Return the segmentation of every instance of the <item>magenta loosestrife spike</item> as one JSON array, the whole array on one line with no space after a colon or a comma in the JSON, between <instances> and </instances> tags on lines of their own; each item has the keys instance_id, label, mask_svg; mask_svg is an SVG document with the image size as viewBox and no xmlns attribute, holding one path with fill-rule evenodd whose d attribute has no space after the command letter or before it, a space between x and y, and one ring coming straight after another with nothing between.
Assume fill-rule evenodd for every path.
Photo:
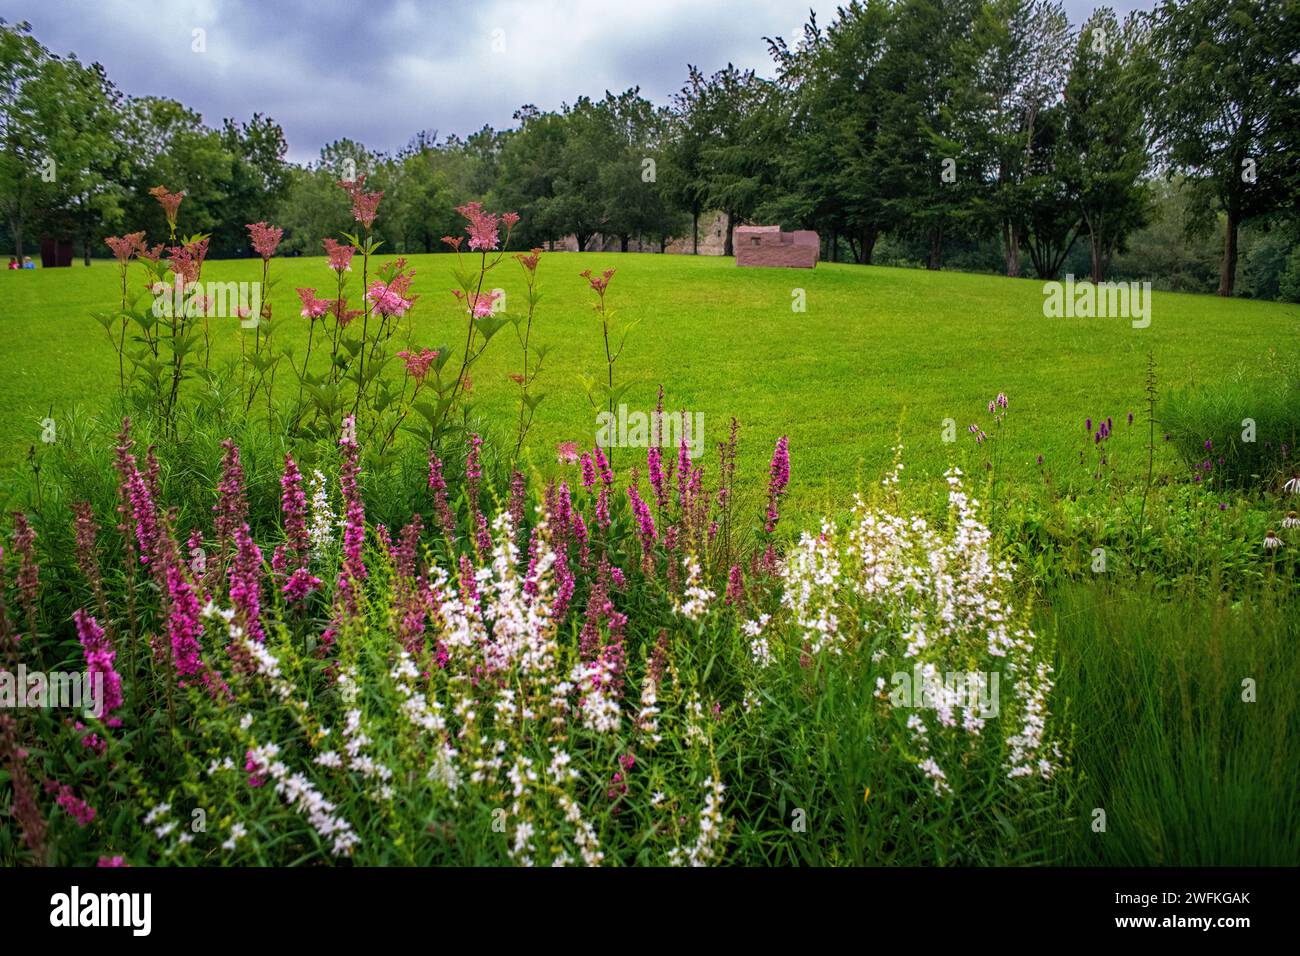
<instances>
[{"instance_id":1,"label":"magenta loosestrife spike","mask_svg":"<svg viewBox=\"0 0 1300 956\"><path fill-rule=\"evenodd\" d=\"M133 519L139 562L148 566L153 559L159 536L159 517L154 500L131 452L134 443L130 436L130 419L126 418L118 436L119 442L115 449L115 468L120 475L118 512L125 519ZM125 523L123 527L124 532L131 526Z\"/></svg>"},{"instance_id":2,"label":"magenta loosestrife spike","mask_svg":"<svg viewBox=\"0 0 1300 956\"><path fill-rule=\"evenodd\" d=\"M29 622L29 626L34 632L38 606L39 586L39 565L36 559L35 547L36 533L28 521L24 513L15 511L13 515L14 519L14 548L19 557L19 568L15 578L15 583L19 593L19 598Z\"/></svg>"},{"instance_id":3,"label":"magenta loosestrife spike","mask_svg":"<svg viewBox=\"0 0 1300 956\"><path fill-rule=\"evenodd\" d=\"M526 498L526 485L524 475L517 470L512 473L511 485L508 509L513 527L517 535L522 531L524 521Z\"/></svg>"},{"instance_id":4,"label":"magenta loosestrife spike","mask_svg":"<svg viewBox=\"0 0 1300 956\"><path fill-rule=\"evenodd\" d=\"M235 557L228 571L230 582L230 598L250 638L260 643L265 643L265 634L261 621L261 584L262 554L250 536L247 525L242 525L235 532Z\"/></svg>"},{"instance_id":5,"label":"magenta loosestrife spike","mask_svg":"<svg viewBox=\"0 0 1300 956\"><path fill-rule=\"evenodd\" d=\"M668 490L665 486L662 464L662 450L656 444L651 444L647 451L647 473L657 504L662 512L667 497Z\"/></svg>"},{"instance_id":6,"label":"magenta loosestrife spike","mask_svg":"<svg viewBox=\"0 0 1300 956\"><path fill-rule=\"evenodd\" d=\"M212 508L216 514L215 525L218 556L221 561L225 560L234 542L237 530L247 522L247 503L244 490L244 476L239 449L230 438L221 443L224 450L221 478L218 487L218 501Z\"/></svg>"},{"instance_id":7,"label":"magenta loosestrife spike","mask_svg":"<svg viewBox=\"0 0 1300 956\"><path fill-rule=\"evenodd\" d=\"M608 460L598 444L593 450L593 458L601 480L606 487L612 487L614 478L612 470Z\"/></svg>"},{"instance_id":8,"label":"magenta loosestrife spike","mask_svg":"<svg viewBox=\"0 0 1300 956\"><path fill-rule=\"evenodd\" d=\"M486 518L480 507L480 485L482 474L480 451L483 439L476 433L470 435L465 470L471 524L475 531L475 544L481 555L487 555L491 550L491 541L487 526Z\"/></svg>"},{"instance_id":9,"label":"magenta loosestrife spike","mask_svg":"<svg viewBox=\"0 0 1300 956\"><path fill-rule=\"evenodd\" d=\"M633 474L633 483L628 486L627 493L631 502L633 514L637 523L641 552L643 573L650 575L653 570L654 545L658 538L653 517L647 504L640 496L636 483L635 468Z\"/></svg>"},{"instance_id":10,"label":"magenta loosestrife spike","mask_svg":"<svg viewBox=\"0 0 1300 956\"><path fill-rule=\"evenodd\" d=\"M683 437L678 452L677 470L678 498L679 507L684 511L686 507L686 487L689 480L691 467L688 447L685 437Z\"/></svg>"},{"instance_id":11,"label":"magenta loosestrife spike","mask_svg":"<svg viewBox=\"0 0 1300 956\"><path fill-rule=\"evenodd\" d=\"M182 681L186 678L204 672L199 637L202 633L201 610L198 602L178 563L169 560L165 574L169 600L168 629L173 663L177 677Z\"/></svg>"},{"instance_id":12,"label":"magenta loosestrife spike","mask_svg":"<svg viewBox=\"0 0 1300 956\"><path fill-rule=\"evenodd\" d=\"M428 487L434 493L434 508L435 518L442 533L450 539L455 537L455 519L449 504L447 485L443 475L442 463L434 451L430 448L428 465L429 471Z\"/></svg>"},{"instance_id":13,"label":"magenta loosestrife spike","mask_svg":"<svg viewBox=\"0 0 1300 956\"><path fill-rule=\"evenodd\" d=\"M359 488L359 449L355 436L355 415L345 416L338 444L341 452L339 479L345 507L344 523L343 556L336 581L334 620L322 635L318 653L323 656L332 648L344 622L357 614L360 608L360 589L368 574L363 555L365 539L365 511Z\"/></svg>"},{"instance_id":14,"label":"magenta loosestrife spike","mask_svg":"<svg viewBox=\"0 0 1300 956\"><path fill-rule=\"evenodd\" d=\"M732 605L738 608L743 607L745 600L745 593L743 581L743 572L739 565L735 563L729 571L725 601L726 605Z\"/></svg>"},{"instance_id":15,"label":"magenta loosestrife spike","mask_svg":"<svg viewBox=\"0 0 1300 956\"><path fill-rule=\"evenodd\" d=\"M555 552L555 574L557 585L556 595L552 608L552 616L557 620L562 620L567 611L576 587L576 583L572 572L569 567L566 551L558 548Z\"/></svg>"},{"instance_id":16,"label":"magenta loosestrife spike","mask_svg":"<svg viewBox=\"0 0 1300 956\"><path fill-rule=\"evenodd\" d=\"M301 608L312 593L319 589L322 582L309 571L311 546L306 517L307 501L301 473L291 456L286 455L284 471L281 478L282 495L281 504L286 542L274 551L272 566L276 574L286 579L280 590L291 605Z\"/></svg>"},{"instance_id":17,"label":"magenta loosestrife spike","mask_svg":"<svg viewBox=\"0 0 1300 956\"><path fill-rule=\"evenodd\" d=\"M773 532L779 519L779 500L786 488L789 478L788 437L783 435L777 442L769 470L769 502L765 528L768 534Z\"/></svg>"},{"instance_id":18,"label":"magenta loosestrife spike","mask_svg":"<svg viewBox=\"0 0 1300 956\"><path fill-rule=\"evenodd\" d=\"M120 675L114 669L115 652L95 618L79 609L72 614L87 666L87 672L92 675L101 674L103 681L103 695L99 717L108 727L121 727L121 719L110 715L123 704Z\"/></svg>"}]
</instances>

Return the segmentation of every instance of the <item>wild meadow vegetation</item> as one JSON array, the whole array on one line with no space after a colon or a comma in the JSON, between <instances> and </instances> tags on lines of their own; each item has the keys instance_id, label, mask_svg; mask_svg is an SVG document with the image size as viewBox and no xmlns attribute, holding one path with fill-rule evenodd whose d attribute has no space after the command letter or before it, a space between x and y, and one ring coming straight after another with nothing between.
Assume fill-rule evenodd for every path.
<instances>
[{"instance_id":1,"label":"wild meadow vegetation","mask_svg":"<svg viewBox=\"0 0 1300 956\"><path fill-rule=\"evenodd\" d=\"M214 128L177 100L118 91L101 66L50 53L25 24L0 23L0 245L16 254L0 279L0 332L6 351L0 463L0 863L8 865L1294 865L1300 850L1300 216L1295 5L1245 0L1167 0L1122 20L1103 7L1075 26L1055 0L860 0L767 42L772 72L694 67L666 106L630 89L548 111L524 105L513 128L440 138L426 129L395 155L339 139L306 164L288 163L285 130L263 113ZM736 268L731 236L742 222L818 230L823 249L815 270ZM1112 279L1137 280L1118 312L1076 311L1072 291ZM80 247L76 268L19 269L35 236ZM205 77L206 32L194 30L192 68Z\"/></svg>"},{"instance_id":2,"label":"wild meadow vegetation","mask_svg":"<svg viewBox=\"0 0 1300 956\"><path fill-rule=\"evenodd\" d=\"M917 273L816 271L808 313L787 313L789 276L749 278L687 259L652 260L672 300L705 274L776 301L765 323L798 350L832 324L857 324L866 342L856 361L882 362L914 332L909 305L882 303L872 290L908 282L918 295L962 295L987 320L964 335L997 351L999 321L1034 330L1036 355L1068 367L1093 334L1132 340L1100 367L1103 384L1075 405L1078 371L1035 383L1009 354L978 371L1024 387L990 387L971 405L880 398L893 432L864 440L843 410L857 399L830 389L778 414L742 386L723 395L768 427L709 413L704 451L693 458L689 440L607 448L593 442L592 418L638 395L666 414L713 388L723 359L691 359L703 328L628 301L652 288L635 256L604 269L576 256L507 251L514 219L471 203L432 276L376 249L367 232L382 196L345 180L357 228L325 243L327 258L288 263L277 256L278 229L249 224L261 262L216 264L277 290L254 304L214 308L203 236L183 236L183 197L158 189L177 238L111 237L116 264L89 271L102 299L79 322L84 362L100 373L52 394L29 454L11 455L0 628L8 671L102 675L98 710L15 708L0 715L6 815L0 852L7 863L102 864L1272 864L1296 859L1297 600L1300 407L1295 359L1266 345L1296 320L1286 306L1214 301L1214 310L1250 309L1240 373L1200 365L1182 337L1203 301L1171 294L1150 329L1092 332L1007 303L1019 290L958 276L927 292ZM887 461L847 483L840 446L817 450L817 418L832 419L846 446L882 444ZM817 455L841 468L838 499L796 493ZM635 383L653 351L680 358L671 390ZM785 395L799 394L800 363L788 362ZM169 300L177 276L194 295ZM314 285L285 287L310 268Z\"/></svg>"}]
</instances>

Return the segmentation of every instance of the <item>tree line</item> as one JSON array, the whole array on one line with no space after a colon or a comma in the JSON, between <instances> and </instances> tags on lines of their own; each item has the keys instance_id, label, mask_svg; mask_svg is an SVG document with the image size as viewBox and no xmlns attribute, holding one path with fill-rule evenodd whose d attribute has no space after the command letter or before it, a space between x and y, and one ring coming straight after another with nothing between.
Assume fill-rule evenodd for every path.
<instances>
[{"instance_id":1,"label":"tree line","mask_svg":"<svg viewBox=\"0 0 1300 956\"><path fill-rule=\"evenodd\" d=\"M102 254L102 236L127 229L163 234L162 212L146 192L158 183L186 192L187 221L210 235L212 256L249 255L245 223L267 219L285 228L285 251L319 255L319 236L339 233L351 217L338 180L362 174L386 196L374 233L394 252L431 252L459 228L455 207L473 198L521 213L515 236L527 247L573 237L581 251L596 237L663 251L671 238L687 236L697 252L702 218L720 211L729 255L734 226L749 220L818 230L830 259L992 269L1012 276L1056 277L1076 264L1100 282L1120 269L1151 268L1173 288L1217 265L1217 292L1232 295L1240 272L1242 230L1254 237L1272 278L1251 280L1250 294L1300 298L1300 4L1295 0L1163 0L1155 10L1121 19L1104 6L1076 27L1055 0L851 0L824 26L811 15L800 36L766 38L772 77L730 65L711 74L691 65L680 92L655 105L635 88L545 111L526 104L508 130L485 127L465 137L422 130L402 149L389 154L346 139L327 144L312 163L291 164L281 126L262 114L209 127L198 113L169 98L125 96L99 66L47 51L25 23L0 25L0 239L20 256L38 234L77 240L86 258Z\"/></svg>"}]
</instances>

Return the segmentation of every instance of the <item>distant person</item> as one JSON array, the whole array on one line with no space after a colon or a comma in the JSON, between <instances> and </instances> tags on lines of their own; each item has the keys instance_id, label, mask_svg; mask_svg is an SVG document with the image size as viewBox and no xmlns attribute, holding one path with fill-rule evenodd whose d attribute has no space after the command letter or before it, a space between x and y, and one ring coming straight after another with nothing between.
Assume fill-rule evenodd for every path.
<instances>
[{"instance_id":1,"label":"distant person","mask_svg":"<svg viewBox=\"0 0 1300 956\"><path fill-rule=\"evenodd\" d=\"M29 256L24 259L23 269L34 269L36 268L35 264Z\"/></svg>"},{"instance_id":2,"label":"distant person","mask_svg":"<svg viewBox=\"0 0 1300 956\"><path fill-rule=\"evenodd\" d=\"M11 256L8 265L8 269L14 270L21 268L15 256Z\"/></svg>"}]
</instances>

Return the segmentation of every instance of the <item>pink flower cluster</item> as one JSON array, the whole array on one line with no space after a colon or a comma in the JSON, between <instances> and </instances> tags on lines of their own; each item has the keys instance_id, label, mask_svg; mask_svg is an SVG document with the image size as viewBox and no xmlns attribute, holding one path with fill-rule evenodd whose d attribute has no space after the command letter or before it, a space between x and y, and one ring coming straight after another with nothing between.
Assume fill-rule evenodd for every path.
<instances>
[{"instance_id":1,"label":"pink flower cluster","mask_svg":"<svg viewBox=\"0 0 1300 956\"><path fill-rule=\"evenodd\" d=\"M125 235L121 237L110 236L105 239L105 243L109 246L118 262L123 265L127 264L132 256L146 248L144 241L145 233L141 231Z\"/></svg>"},{"instance_id":2,"label":"pink flower cluster","mask_svg":"<svg viewBox=\"0 0 1300 956\"><path fill-rule=\"evenodd\" d=\"M371 302L376 311L385 316L401 317L413 306L418 297L410 294L410 288L415 274L413 270L407 271L405 258L400 258L386 265L385 270L394 270L392 278L386 282L381 280L371 284L366 294L367 300Z\"/></svg>"},{"instance_id":3,"label":"pink flower cluster","mask_svg":"<svg viewBox=\"0 0 1300 956\"><path fill-rule=\"evenodd\" d=\"M384 193L380 191L369 193L364 191L366 175L362 173L354 180L340 180L336 184L347 192L351 201L353 218L367 230L371 228L376 217L378 204L382 200Z\"/></svg>"},{"instance_id":4,"label":"pink flower cluster","mask_svg":"<svg viewBox=\"0 0 1300 956\"><path fill-rule=\"evenodd\" d=\"M439 351L422 348L419 352L413 353L405 350L397 353L398 357L404 360L407 372L418 382L422 383L427 375L433 363L439 356Z\"/></svg>"},{"instance_id":5,"label":"pink flower cluster","mask_svg":"<svg viewBox=\"0 0 1300 956\"><path fill-rule=\"evenodd\" d=\"M309 287L305 288L299 288L295 290L304 306L300 313L302 317L314 320L330 313L334 306L334 300L317 298L315 288Z\"/></svg>"},{"instance_id":6,"label":"pink flower cluster","mask_svg":"<svg viewBox=\"0 0 1300 956\"><path fill-rule=\"evenodd\" d=\"M178 193L171 193L163 186L159 185L150 189L149 194L155 197L162 207L170 228L174 231L179 206L185 195L183 191Z\"/></svg>"},{"instance_id":7,"label":"pink flower cluster","mask_svg":"<svg viewBox=\"0 0 1300 956\"><path fill-rule=\"evenodd\" d=\"M612 268L606 270L599 276L593 276L592 270L584 270L579 276L588 279L591 288L603 297L604 294L616 270Z\"/></svg>"},{"instance_id":8,"label":"pink flower cluster","mask_svg":"<svg viewBox=\"0 0 1300 956\"><path fill-rule=\"evenodd\" d=\"M342 244L331 238L327 237L323 240L328 260L328 268L338 273L351 270L350 263L357 249L349 244Z\"/></svg>"},{"instance_id":9,"label":"pink flower cluster","mask_svg":"<svg viewBox=\"0 0 1300 956\"><path fill-rule=\"evenodd\" d=\"M253 250L265 261L269 261L274 255L283 235L283 229L259 221L246 226L250 234Z\"/></svg>"},{"instance_id":10,"label":"pink flower cluster","mask_svg":"<svg viewBox=\"0 0 1300 956\"><path fill-rule=\"evenodd\" d=\"M467 303L466 312L475 318L483 318L494 314L496 307L496 301L500 294L498 291L476 292L466 293L459 289L452 289L451 292L457 299Z\"/></svg>"},{"instance_id":11,"label":"pink flower cluster","mask_svg":"<svg viewBox=\"0 0 1300 956\"><path fill-rule=\"evenodd\" d=\"M208 238L201 238L177 247L169 247L170 266L175 274L187 285L198 282L209 245Z\"/></svg>"},{"instance_id":12,"label":"pink flower cluster","mask_svg":"<svg viewBox=\"0 0 1300 956\"><path fill-rule=\"evenodd\" d=\"M96 815L96 810L85 801L77 796L71 787L66 784L58 784L54 781L47 781L45 785L47 792L53 793L57 792L56 803L71 816L77 822L78 826L84 828L92 822Z\"/></svg>"},{"instance_id":13,"label":"pink flower cluster","mask_svg":"<svg viewBox=\"0 0 1300 956\"><path fill-rule=\"evenodd\" d=\"M467 221L466 230L470 238L468 246L470 250L484 252L496 250L500 242L500 229L503 224L507 231L507 242L509 232L519 220L517 213L509 212L500 216L484 211L481 203L475 201L455 208ZM452 243L447 237L443 238L458 249L459 242Z\"/></svg>"},{"instance_id":14,"label":"pink flower cluster","mask_svg":"<svg viewBox=\"0 0 1300 956\"><path fill-rule=\"evenodd\" d=\"M352 199L352 218L369 230L370 226L374 225L374 217L380 207L380 201L383 197L383 193L366 193L365 188L365 172L353 179L339 179L337 185L347 192L348 199Z\"/></svg>"}]
</instances>

